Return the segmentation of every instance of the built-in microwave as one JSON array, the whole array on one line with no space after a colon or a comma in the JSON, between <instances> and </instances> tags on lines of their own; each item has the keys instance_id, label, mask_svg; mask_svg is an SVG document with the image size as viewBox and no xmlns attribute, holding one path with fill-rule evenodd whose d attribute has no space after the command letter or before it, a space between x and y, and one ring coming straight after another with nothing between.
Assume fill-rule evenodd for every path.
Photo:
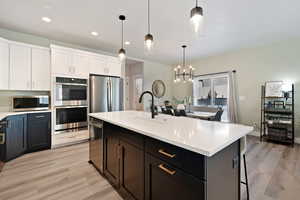
<instances>
[{"instance_id":1,"label":"built-in microwave","mask_svg":"<svg viewBox=\"0 0 300 200\"><path fill-rule=\"evenodd\" d=\"M62 77L56 77L55 88L55 101L54 105L57 106L86 106L87 104L87 91L88 84L87 79L70 78Z\"/></svg>"},{"instance_id":2,"label":"built-in microwave","mask_svg":"<svg viewBox=\"0 0 300 200\"><path fill-rule=\"evenodd\" d=\"M46 110L50 109L50 98L48 95L45 95L41 96L16 96L12 98L12 111L29 111L42 110Z\"/></svg>"}]
</instances>

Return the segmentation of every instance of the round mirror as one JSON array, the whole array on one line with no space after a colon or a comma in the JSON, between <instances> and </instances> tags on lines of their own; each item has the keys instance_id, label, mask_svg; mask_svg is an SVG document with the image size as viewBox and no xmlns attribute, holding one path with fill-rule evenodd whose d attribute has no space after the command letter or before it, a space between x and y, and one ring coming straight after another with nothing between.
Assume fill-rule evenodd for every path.
<instances>
[{"instance_id":1,"label":"round mirror","mask_svg":"<svg viewBox=\"0 0 300 200\"><path fill-rule=\"evenodd\" d=\"M155 80L152 85L152 92L155 97L160 98L164 96L166 91L166 87L163 81L159 80Z\"/></svg>"}]
</instances>

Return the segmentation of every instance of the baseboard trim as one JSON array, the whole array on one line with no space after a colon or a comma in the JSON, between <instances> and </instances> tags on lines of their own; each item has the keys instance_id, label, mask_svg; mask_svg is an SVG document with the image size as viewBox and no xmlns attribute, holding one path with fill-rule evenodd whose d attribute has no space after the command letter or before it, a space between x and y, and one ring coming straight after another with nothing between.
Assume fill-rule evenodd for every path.
<instances>
[{"instance_id":1,"label":"baseboard trim","mask_svg":"<svg viewBox=\"0 0 300 200\"><path fill-rule=\"evenodd\" d=\"M249 134L248 135L259 137L260 137L260 132L256 131L254 131ZM295 142L296 144L300 144L300 137L295 137Z\"/></svg>"}]
</instances>

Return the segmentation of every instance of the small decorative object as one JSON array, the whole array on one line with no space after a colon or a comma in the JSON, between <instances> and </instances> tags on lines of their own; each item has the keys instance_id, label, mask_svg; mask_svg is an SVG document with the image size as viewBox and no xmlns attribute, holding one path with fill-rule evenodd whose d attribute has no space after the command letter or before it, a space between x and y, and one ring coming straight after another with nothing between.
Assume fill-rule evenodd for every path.
<instances>
[{"instance_id":1,"label":"small decorative object","mask_svg":"<svg viewBox=\"0 0 300 200\"><path fill-rule=\"evenodd\" d=\"M166 90L166 87L163 81L161 80L155 80L152 85L152 92L154 96L158 98L162 98L165 94Z\"/></svg>"}]
</instances>

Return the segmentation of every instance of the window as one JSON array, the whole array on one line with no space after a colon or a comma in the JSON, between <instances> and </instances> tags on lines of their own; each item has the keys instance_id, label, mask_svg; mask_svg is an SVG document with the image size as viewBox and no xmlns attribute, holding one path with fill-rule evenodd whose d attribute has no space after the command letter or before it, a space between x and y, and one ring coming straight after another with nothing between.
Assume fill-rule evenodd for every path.
<instances>
[{"instance_id":1,"label":"window","mask_svg":"<svg viewBox=\"0 0 300 200\"><path fill-rule=\"evenodd\" d=\"M226 73L223 74L198 76L194 78L193 87L193 105L196 106L218 107L221 107L223 110L222 121L228 121L228 114L227 110L228 106L228 95L229 93L228 74Z\"/></svg>"}]
</instances>

